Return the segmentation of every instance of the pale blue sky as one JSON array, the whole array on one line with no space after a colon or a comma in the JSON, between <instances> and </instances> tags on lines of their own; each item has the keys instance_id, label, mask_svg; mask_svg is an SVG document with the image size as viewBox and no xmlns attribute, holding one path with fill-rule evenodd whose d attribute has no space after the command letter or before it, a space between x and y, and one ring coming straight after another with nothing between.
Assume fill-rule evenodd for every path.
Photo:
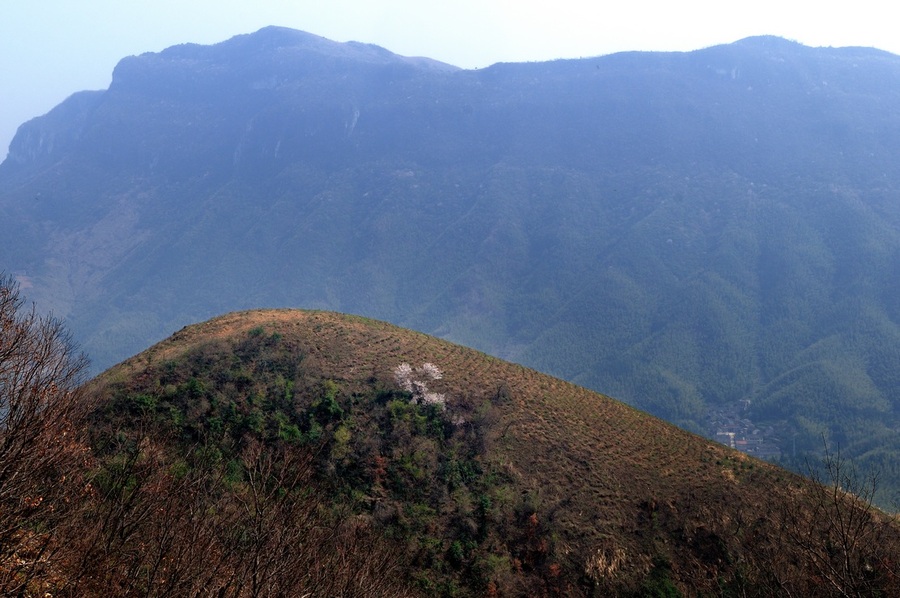
<instances>
[{"instance_id":1,"label":"pale blue sky","mask_svg":"<svg viewBox=\"0 0 900 598\"><path fill-rule=\"evenodd\" d=\"M600 55L629 50L691 50L762 34L780 35L813 46L867 45L900 54L900 43L889 2L870 0L850 2L771 0L731 2L727 0L592 0L442 0L183 0L0 0L0 159L4 155L18 124L46 112L76 90L107 88L114 65L124 56L159 50L178 43L213 43L272 24L301 29L338 41L354 40L378 44L398 54L426 56L466 68L483 67L499 61L525 61Z\"/></svg>"}]
</instances>

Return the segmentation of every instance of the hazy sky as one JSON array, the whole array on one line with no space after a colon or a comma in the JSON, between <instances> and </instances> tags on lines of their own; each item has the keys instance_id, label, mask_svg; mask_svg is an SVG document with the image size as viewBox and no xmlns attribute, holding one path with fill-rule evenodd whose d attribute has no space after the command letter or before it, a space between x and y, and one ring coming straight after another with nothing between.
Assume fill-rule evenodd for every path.
<instances>
[{"instance_id":1,"label":"hazy sky","mask_svg":"<svg viewBox=\"0 0 900 598\"><path fill-rule=\"evenodd\" d=\"M353 40L378 44L398 54L426 56L466 68L483 67L499 61L525 61L600 55L629 50L691 50L762 34L783 36L813 46L867 45L900 54L900 40L890 4L882 0L830 1L761 0L733 2L726 0L543 0L245 0L0 0L0 159L20 123L49 110L76 90L107 88L114 65L124 56L159 50L181 42L213 43L272 24L300 29L338 41Z\"/></svg>"}]
</instances>

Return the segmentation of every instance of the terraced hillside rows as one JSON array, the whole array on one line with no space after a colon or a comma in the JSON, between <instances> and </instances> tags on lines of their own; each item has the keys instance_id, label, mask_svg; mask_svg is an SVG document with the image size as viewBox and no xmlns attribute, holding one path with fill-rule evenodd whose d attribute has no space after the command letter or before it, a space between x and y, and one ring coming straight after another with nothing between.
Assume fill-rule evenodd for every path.
<instances>
[{"instance_id":1,"label":"terraced hillside rows","mask_svg":"<svg viewBox=\"0 0 900 598\"><path fill-rule=\"evenodd\" d=\"M93 424L95 449L107 474L121 465L123 451L139 463L154 453L166 478L197 470L220 471L221 498L231 492L243 497L261 479L260 450L281 459L304 454L311 468L291 484L275 476L273 504L295 495L315 498L313 528L297 528L292 519L277 520L292 533L270 533L281 539L313 529L338 529L349 520L366 541L347 544L396 567L384 572L363 557L359 568L403 582L387 591L431 595L767 595L790 592L800 595L836 595L848 589L897 592L898 532L892 522L865 503L679 429L610 398L446 341L369 319L317 311L273 310L234 313L189 327L110 370L91 383L91 391L101 402ZM232 531L216 541L223 571L244 571L242 560L221 546L250 532L235 521L218 526ZM334 546L312 535L303 548L321 560ZM848 516L858 524L850 530L831 524ZM163 594L147 581L135 585L151 595ZM141 546L157 545L152 533L141 534ZM286 555L279 576L293 570ZM261 532L259 547L274 540Z\"/></svg>"}]
</instances>

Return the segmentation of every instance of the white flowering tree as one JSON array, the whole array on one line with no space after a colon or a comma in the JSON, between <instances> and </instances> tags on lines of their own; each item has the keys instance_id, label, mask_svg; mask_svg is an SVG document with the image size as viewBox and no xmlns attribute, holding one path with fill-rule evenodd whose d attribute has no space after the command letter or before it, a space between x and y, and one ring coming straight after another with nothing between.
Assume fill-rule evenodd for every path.
<instances>
[{"instance_id":1,"label":"white flowering tree","mask_svg":"<svg viewBox=\"0 0 900 598\"><path fill-rule=\"evenodd\" d=\"M430 392L427 386L427 381L442 379L443 373L435 364L428 362L423 363L421 367L415 368L405 362L398 365L394 370L394 377L396 382L401 389L412 394L412 402L416 404L435 405L444 410L446 403L445 395L441 393Z\"/></svg>"}]
</instances>

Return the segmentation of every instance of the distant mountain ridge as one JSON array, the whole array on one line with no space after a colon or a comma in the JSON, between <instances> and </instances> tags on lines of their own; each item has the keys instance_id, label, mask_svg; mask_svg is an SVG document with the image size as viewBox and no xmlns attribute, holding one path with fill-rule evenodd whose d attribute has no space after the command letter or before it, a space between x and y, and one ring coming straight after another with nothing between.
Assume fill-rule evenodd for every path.
<instances>
[{"instance_id":1,"label":"distant mountain ridge","mask_svg":"<svg viewBox=\"0 0 900 598\"><path fill-rule=\"evenodd\" d=\"M783 426L782 448L817 449L823 436L900 483L897 407L900 402L900 162L900 57L866 48L810 48L778 38L754 38L688 53L634 53L542 63L502 64L473 72L359 43L338 44L303 32L270 28L211 46L186 45L122 60L107 91L76 94L46 116L22 125L0 170L0 236L5 268L32 283L31 297L66 319L101 369L187 323L235 309L289 306L332 309L375 317L454 340L603 391L694 430L707 432L707 409L749 400L749 418Z\"/></svg>"}]
</instances>

